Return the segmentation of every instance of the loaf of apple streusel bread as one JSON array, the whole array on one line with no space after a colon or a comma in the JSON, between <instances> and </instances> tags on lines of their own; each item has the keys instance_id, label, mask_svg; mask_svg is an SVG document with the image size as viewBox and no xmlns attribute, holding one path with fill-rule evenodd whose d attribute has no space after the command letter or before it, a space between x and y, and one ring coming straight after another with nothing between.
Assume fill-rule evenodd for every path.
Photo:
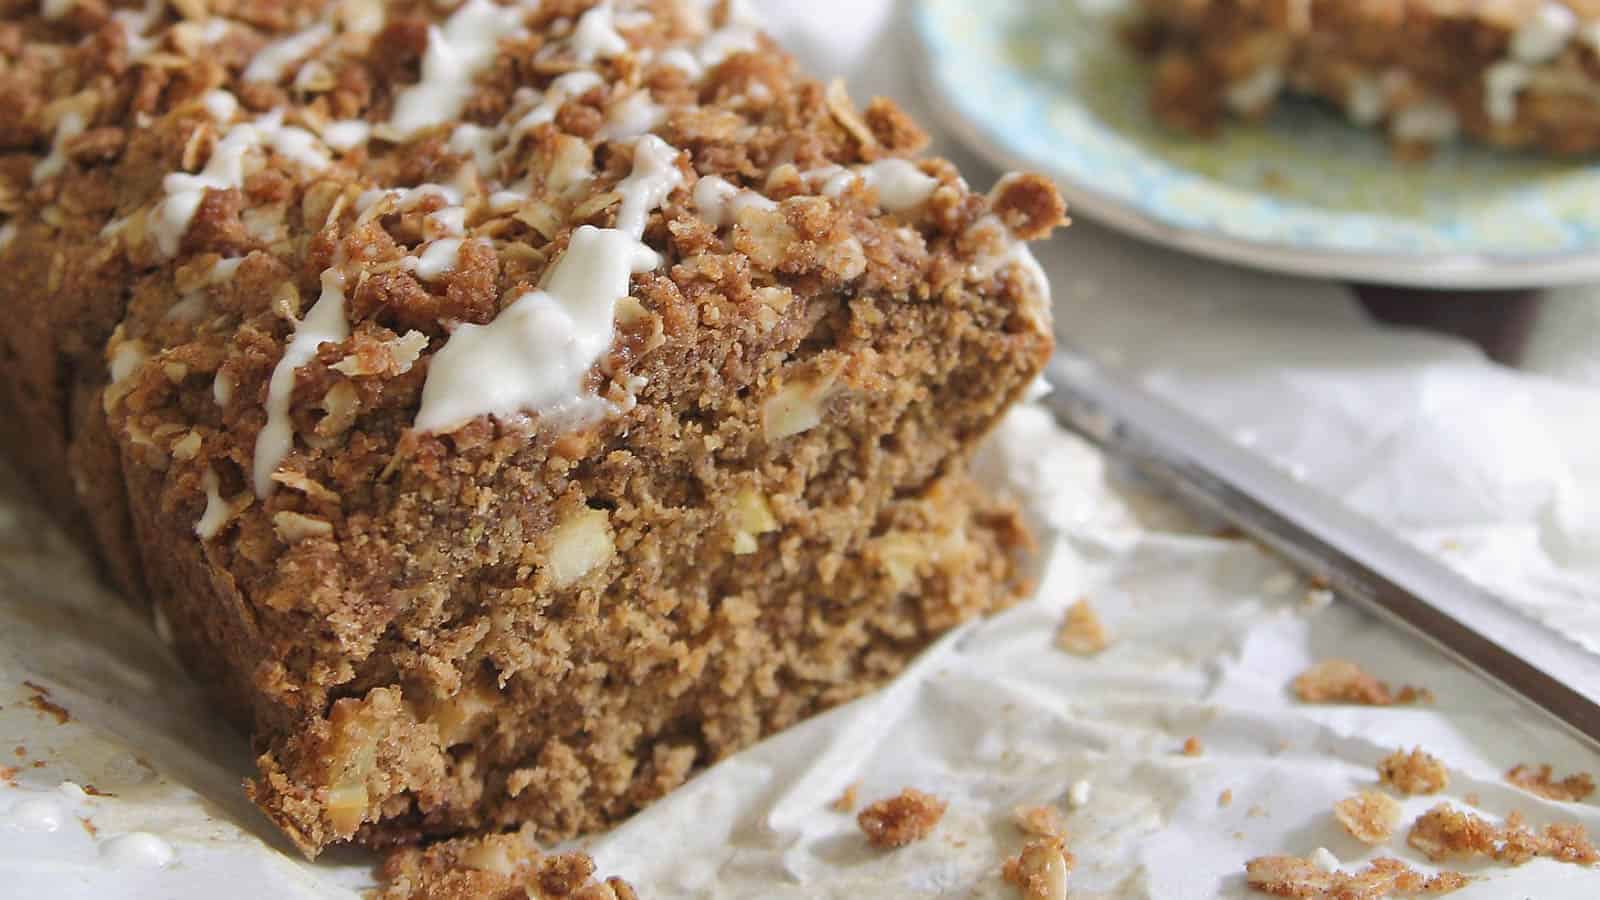
<instances>
[{"instance_id":1,"label":"loaf of apple streusel bread","mask_svg":"<svg viewBox=\"0 0 1600 900\"><path fill-rule=\"evenodd\" d=\"M947 162L917 158L926 138L892 102L856 106L841 86L812 82L730 5L671 0L470 0L454 4L367 0L9 0L0 34L0 248L0 392L7 449L129 593L150 605L184 661L255 740L260 764L249 793L308 855L345 840L378 845L528 824L545 840L602 827L676 786L698 767L886 680L941 631L1018 598L1028 540L1013 510L983 493L964 473L969 451L1038 374L1051 349L1047 287L1025 246L1063 221L1059 196L1039 177L1008 176L986 195L973 193Z\"/></svg>"}]
</instances>

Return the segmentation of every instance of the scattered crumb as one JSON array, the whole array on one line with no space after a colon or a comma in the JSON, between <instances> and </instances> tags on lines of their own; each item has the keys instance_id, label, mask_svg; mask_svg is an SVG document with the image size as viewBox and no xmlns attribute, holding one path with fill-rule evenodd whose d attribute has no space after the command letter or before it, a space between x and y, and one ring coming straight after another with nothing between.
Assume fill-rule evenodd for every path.
<instances>
[{"instance_id":1,"label":"scattered crumb","mask_svg":"<svg viewBox=\"0 0 1600 900\"><path fill-rule=\"evenodd\" d=\"M1589 773L1579 772L1560 780L1553 779L1553 767L1545 763L1535 770L1528 766L1519 764L1506 773L1505 779L1508 783L1548 799L1564 802L1581 802L1595 792L1595 781Z\"/></svg>"},{"instance_id":2,"label":"scattered crumb","mask_svg":"<svg viewBox=\"0 0 1600 900\"><path fill-rule=\"evenodd\" d=\"M95 837L98 833L98 828L88 817L78 817L81 825L90 837Z\"/></svg>"},{"instance_id":3,"label":"scattered crumb","mask_svg":"<svg viewBox=\"0 0 1600 900\"><path fill-rule=\"evenodd\" d=\"M1096 612L1091 607L1086 597L1077 601L1067 610L1065 618L1056 636L1056 647L1076 655L1089 656L1103 652L1111 643L1111 636Z\"/></svg>"},{"instance_id":4,"label":"scattered crumb","mask_svg":"<svg viewBox=\"0 0 1600 900\"><path fill-rule=\"evenodd\" d=\"M1471 879L1456 872L1444 872L1431 876L1421 874L1395 858L1378 858L1364 869L1355 872L1327 871L1311 859L1285 856L1251 858L1246 865L1246 880L1256 890L1278 896L1316 900L1376 900L1395 895L1446 894L1467 886Z\"/></svg>"},{"instance_id":5,"label":"scattered crumb","mask_svg":"<svg viewBox=\"0 0 1600 900\"><path fill-rule=\"evenodd\" d=\"M1469 805L1476 807L1481 806L1480 796L1475 792L1472 792L1465 795L1463 799Z\"/></svg>"},{"instance_id":6,"label":"scattered crumb","mask_svg":"<svg viewBox=\"0 0 1600 900\"><path fill-rule=\"evenodd\" d=\"M1058 811L1054 806L1040 805L1038 806L1020 806L1013 810L1013 818L1018 827L1026 834L1037 837L1065 837L1065 831Z\"/></svg>"},{"instance_id":7,"label":"scattered crumb","mask_svg":"<svg viewBox=\"0 0 1600 900\"><path fill-rule=\"evenodd\" d=\"M842 813L849 813L854 811L858 801L859 782L849 784L840 795L830 803L830 809Z\"/></svg>"},{"instance_id":8,"label":"scattered crumb","mask_svg":"<svg viewBox=\"0 0 1600 900\"><path fill-rule=\"evenodd\" d=\"M1327 608L1333 603L1335 596L1333 592L1327 589L1316 588L1306 591L1302 604L1308 611L1317 612Z\"/></svg>"},{"instance_id":9,"label":"scattered crumb","mask_svg":"<svg viewBox=\"0 0 1600 900\"><path fill-rule=\"evenodd\" d=\"M93 796L102 797L115 797L116 795L102 790L91 784L85 784L82 788L83 793Z\"/></svg>"},{"instance_id":10,"label":"scattered crumb","mask_svg":"<svg viewBox=\"0 0 1600 900\"><path fill-rule=\"evenodd\" d=\"M1202 755L1204 749L1201 741L1198 737L1190 736L1185 740L1181 751L1184 756L1195 757Z\"/></svg>"},{"instance_id":11,"label":"scattered crumb","mask_svg":"<svg viewBox=\"0 0 1600 900\"><path fill-rule=\"evenodd\" d=\"M875 802L861 811L856 820L871 846L882 849L898 848L925 838L937 825L946 811L947 804L936 797L907 787L899 795Z\"/></svg>"},{"instance_id":12,"label":"scattered crumb","mask_svg":"<svg viewBox=\"0 0 1600 900\"><path fill-rule=\"evenodd\" d=\"M1448 771L1441 761L1417 747L1408 753L1401 748L1380 761L1377 768L1380 782L1390 785L1405 794L1411 795L1439 793L1447 788L1449 783Z\"/></svg>"},{"instance_id":13,"label":"scattered crumb","mask_svg":"<svg viewBox=\"0 0 1600 900\"><path fill-rule=\"evenodd\" d=\"M1600 862L1600 856L1583 827L1574 823L1549 824L1541 834L1525 825L1521 813L1513 812L1503 825L1497 825L1477 815L1456 809L1441 802L1417 819L1407 837L1407 844L1437 862L1443 859L1485 857L1513 866L1521 865L1536 857L1543 857L1562 862L1590 866Z\"/></svg>"},{"instance_id":14,"label":"scattered crumb","mask_svg":"<svg viewBox=\"0 0 1600 900\"><path fill-rule=\"evenodd\" d=\"M372 900L457 900L527 898L531 900L638 900L635 892L624 880L613 878L601 881L594 876L595 865L591 857L580 853L546 855L539 850L531 827L518 832L469 837L444 841L424 848L408 847L391 853L384 861L380 875L382 887L371 895Z\"/></svg>"},{"instance_id":15,"label":"scattered crumb","mask_svg":"<svg viewBox=\"0 0 1600 900\"><path fill-rule=\"evenodd\" d=\"M1349 704L1379 706L1433 702L1433 693L1426 688L1402 687L1398 693L1392 692L1388 684L1363 671L1356 663L1347 660L1333 659L1316 663L1293 680L1292 687L1297 697L1303 702L1312 703Z\"/></svg>"},{"instance_id":16,"label":"scattered crumb","mask_svg":"<svg viewBox=\"0 0 1600 900\"><path fill-rule=\"evenodd\" d=\"M22 745L17 745L14 750L14 753L17 757L22 758L26 756L26 747Z\"/></svg>"},{"instance_id":17,"label":"scattered crumb","mask_svg":"<svg viewBox=\"0 0 1600 900\"><path fill-rule=\"evenodd\" d=\"M1242 841L1246 839L1245 833L1241 831L1236 831L1231 835L1235 840Z\"/></svg>"},{"instance_id":18,"label":"scattered crumb","mask_svg":"<svg viewBox=\"0 0 1600 900\"><path fill-rule=\"evenodd\" d=\"M40 712L53 716L59 724L66 724L70 719L70 715L66 709L40 695L35 695L29 699L29 705Z\"/></svg>"},{"instance_id":19,"label":"scattered crumb","mask_svg":"<svg viewBox=\"0 0 1600 900\"><path fill-rule=\"evenodd\" d=\"M1086 780L1079 780L1072 784L1067 794L1068 805L1073 809L1081 808L1089 803L1092 791L1092 785Z\"/></svg>"},{"instance_id":20,"label":"scattered crumb","mask_svg":"<svg viewBox=\"0 0 1600 900\"><path fill-rule=\"evenodd\" d=\"M43 768L47 765L46 761L42 760L36 760L32 762L31 767L36 769Z\"/></svg>"},{"instance_id":21,"label":"scattered crumb","mask_svg":"<svg viewBox=\"0 0 1600 900\"><path fill-rule=\"evenodd\" d=\"M15 778L19 771L16 767L8 766L0 766L0 782L10 786L15 786Z\"/></svg>"},{"instance_id":22,"label":"scattered crumb","mask_svg":"<svg viewBox=\"0 0 1600 900\"><path fill-rule=\"evenodd\" d=\"M1252 804L1247 810L1247 818L1263 817L1267 815L1265 808L1257 804Z\"/></svg>"},{"instance_id":23,"label":"scattered crumb","mask_svg":"<svg viewBox=\"0 0 1600 900\"><path fill-rule=\"evenodd\" d=\"M1075 864L1075 858L1066 848L1064 840L1058 837L1040 837L1028 842L1017 856L1006 859L1002 868L1002 877L1008 883L1017 887L1025 900L1066 900L1068 876Z\"/></svg>"},{"instance_id":24,"label":"scattered crumb","mask_svg":"<svg viewBox=\"0 0 1600 900\"><path fill-rule=\"evenodd\" d=\"M1219 794L1218 801L1218 806L1223 808L1230 806L1233 800L1233 793L1231 789L1225 789Z\"/></svg>"},{"instance_id":25,"label":"scattered crumb","mask_svg":"<svg viewBox=\"0 0 1600 900\"><path fill-rule=\"evenodd\" d=\"M1347 833L1362 843L1375 846L1388 840L1398 825L1402 812L1400 803L1388 795L1378 791L1363 791L1358 794L1341 801L1334 805L1334 816Z\"/></svg>"},{"instance_id":26,"label":"scattered crumb","mask_svg":"<svg viewBox=\"0 0 1600 900\"><path fill-rule=\"evenodd\" d=\"M22 685L28 688L37 694L47 697L51 695L51 690L30 680L23 680Z\"/></svg>"}]
</instances>

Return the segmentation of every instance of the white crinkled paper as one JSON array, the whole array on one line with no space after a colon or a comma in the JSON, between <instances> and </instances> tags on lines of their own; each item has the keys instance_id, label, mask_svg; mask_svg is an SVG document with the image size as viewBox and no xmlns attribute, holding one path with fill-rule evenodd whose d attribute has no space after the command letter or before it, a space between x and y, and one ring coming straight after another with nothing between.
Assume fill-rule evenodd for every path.
<instances>
[{"instance_id":1,"label":"white crinkled paper","mask_svg":"<svg viewBox=\"0 0 1600 900\"><path fill-rule=\"evenodd\" d=\"M1559 773L1600 770L1600 758L1429 650L1343 605L1308 602L1308 589L1250 543L1224 540L1158 500L1115 488L1098 453L1060 432L1039 408L1012 415L980 460L980 471L1021 498L1041 531L1041 582L1035 600L948 636L887 690L798 727L722 763L589 847L604 872L630 878L646 897L1011 897L998 866L1021 842L1009 815L1017 804L1058 804L1071 832L1073 898L1198 898L1245 896L1243 861L1255 855L1330 850L1349 866L1375 854L1339 832L1328 813L1335 801L1374 783L1374 762L1396 746L1423 745L1451 766L1451 800L1473 792L1491 815L1521 808L1533 822L1580 821L1600 833L1600 807L1542 801L1501 782L1511 764L1552 762ZM1547 361L1548 377L1506 372L1453 340L1381 329L1364 319L1345 290L1191 261L1083 226L1040 254L1055 283L1061 333L1447 559L1525 608L1600 647L1600 389L1558 378L1575 366ZM131 897L346 898L371 881L372 856L343 850L304 864L244 798L239 782L252 771L247 744L219 722L146 624L91 579L88 567L7 479L0 479L0 765L16 766L15 787L0 787L0 896ZM820 72L850 74L859 96L882 92L919 105L905 32L888 0L767 5L777 31ZM889 853L867 850L852 818L828 805L855 782L865 802L913 785L949 800L949 814L928 841ZM1313 660L1352 658L1388 681L1432 688L1436 705L1384 709L1300 706L1286 684ZM1488 869L1460 898L1588 898L1600 895L1600 873L1541 861L1514 870ZM1087 596L1115 633L1115 645L1092 660L1066 655L1051 642L1067 604ZM28 678L71 714L66 725L31 705ZM1079 781L1091 785L1087 804L1070 809L1066 794ZM1427 866L1397 838L1384 852ZM1190 735L1205 745L1199 758L1177 752ZM1407 821L1434 801L1415 797L1405 804Z\"/></svg>"}]
</instances>

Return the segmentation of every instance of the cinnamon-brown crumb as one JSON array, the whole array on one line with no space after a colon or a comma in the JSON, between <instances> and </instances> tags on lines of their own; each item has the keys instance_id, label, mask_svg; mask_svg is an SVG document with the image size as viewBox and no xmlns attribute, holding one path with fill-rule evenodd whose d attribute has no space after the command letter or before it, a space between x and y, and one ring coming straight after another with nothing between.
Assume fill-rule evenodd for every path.
<instances>
[{"instance_id":1,"label":"cinnamon-brown crumb","mask_svg":"<svg viewBox=\"0 0 1600 900\"><path fill-rule=\"evenodd\" d=\"M1403 749L1397 750L1379 762L1377 769L1381 782L1392 786L1403 793L1410 795L1439 793L1447 788L1449 783L1448 771L1441 761L1418 748L1414 748L1408 753Z\"/></svg>"},{"instance_id":2,"label":"cinnamon-brown crumb","mask_svg":"<svg viewBox=\"0 0 1600 900\"><path fill-rule=\"evenodd\" d=\"M635 891L622 879L597 880L593 859L580 853L545 855L538 849L531 827L515 833L482 835L448 840L423 848L405 848L388 855L380 872L382 887L372 895L372 900L638 900Z\"/></svg>"},{"instance_id":3,"label":"cinnamon-brown crumb","mask_svg":"<svg viewBox=\"0 0 1600 900\"><path fill-rule=\"evenodd\" d=\"M1191 757L1196 757L1201 756L1204 750L1203 745L1199 738L1195 736L1190 736L1185 741L1182 747L1182 754Z\"/></svg>"},{"instance_id":4,"label":"cinnamon-brown crumb","mask_svg":"<svg viewBox=\"0 0 1600 900\"><path fill-rule=\"evenodd\" d=\"M92 796L103 797L115 797L116 795L102 790L91 784L85 784L82 788L85 794Z\"/></svg>"},{"instance_id":5,"label":"cinnamon-brown crumb","mask_svg":"<svg viewBox=\"0 0 1600 900\"><path fill-rule=\"evenodd\" d=\"M947 804L938 798L912 788L905 788L900 794L871 804L861 811L856 820L871 846L882 849L898 848L925 838L937 825L946 811Z\"/></svg>"},{"instance_id":6,"label":"cinnamon-brown crumb","mask_svg":"<svg viewBox=\"0 0 1600 900\"><path fill-rule=\"evenodd\" d=\"M1286 856L1268 856L1249 860L1246 865L1246 880L1253 889L1278 896L1316 900L1376 900L1397 895L1406 896L1447 894L1467 886L1472 879L1457 872L1443 872L1430 876L1423 875L1395 858L1379 858L1363 869L1355 872L1325 871L1310 859Z\"/></svg>"},{"instance_id":7,"label":"cinnamon-brown crumb","mask_svg":"<svg viewBox=\"0 0 1600 900\"><path fill-rule=\"evenodd\" d=\"M79 816L78 818L81 825L87 834L91 837L97 836L99 828L88 818Z\"/></svg>"},{"instance_id":8,"label":"cinnamon-brown crumb","mask_svg":"<svg viewBox=\"0 0 1600 900\"><path fill-rule=\"evenodd\" d=\"M1230 807L1233 800L1233 793L1231 789L1225 789L1219 794L1218 801L1218 807Z\"/></svg>"},{"instance_id":9,"label":"cinnamon-brown crumb","mask_svg":"<svg viewBox=\"0 0 1600 900\"><path fill-rule=\"evenodd\" d=\"M15 755L20 758L24 758L27 752L25 746L21 745L17 745L14 750Z\"/></svg>"},{"instance_id":10,"label":"cinnamon-brown crumb","mask_svg":"<svg viewBox=\"0 0 1600 900\"><path fill-rule=\"evenodd\" d=\"M40 695L35 695L29 699L29 705L38 711L54 717L58 724L66 724L70 719L70 715L66 709Z\"/></svg>"},{"instance_id":11,"label":"cinnamon-brown crumb","mask_svg":"<svg viewBox=\"0 0 1600 900\"><path fill-rule=\"evenodd\" d=\"M1358 794L1341 801L1334 805L1334 817L1348 834L1367 845L1378 845L1389 839L1399 823L1401 812L1401 805L1387 794L1377 791L1363 791Z\"/></svg>"},{"instance_id":12,"label":"cinnamon-brown crumb","mask_svg":"<svg viewBox=\"0 0 1600 900\"><path fill-rule=\"evenodd\" d=\"M22 685L39 695L47 697L51 695L51 691L46 687L30 680L22 680Z\"/></svg>"},{"instance_id":13,"label":"cinnamon-brown crumb","mask_svg":"<svg viewBox=\"0 0 1600 900\"><path fill-rule=\"evenodd\" d=\"M19 771L16 767L10 766L0 766L0 783L4 783L8 786L15 786L15 778Z\"/></svg>"},{"instance_id":14,"label":"cinnamon-brown crumb","mask_svg":"<svg viewBox=\"0 0 1600 900\"><path fill-rule=\"evenodd\" d=\"M1388 685L1363 670L1355 663L1347 660L1333 659L1316 663L1294 679L1292 686L1297 698L1306 703L1352 704L1376 706L1400 705L1433 702L1433 693L1426 688L1402 687L1397 694Z\"/></svg>"},{"instance_id":15,"label":"cinnamon-brown crumb","mask_svg":"<svg viewBox=\"0 0 1600 900\"><path fill-rule=\"evenodd\" d=\"M1056 647L1076 655L1089 656L1103 652L1111 644L1111 636L1098 615L1090 605L1086 597L1079 600L1068 609L1064 620L1056 636Z\"/></svg>"},{"instance_id":16,"label":"cinnamon-brown crumb","mask_svg":"<svg viewBox=\"0 0 1600 900\"><path fill-rule=\"evenodd\" d=\"M1564 802L1580 802L1595 792L1595 780L1589 773L1579 772L1559 780L1554 779L1552 766L1547 764L1540 765L1537 770L1520 763L1505 774L1506 782L1548 799Z\"/></svg>"},{"instance_id":17,"label":"cinnamon-brown crumb","mask_svg":"<svg viewBox=\"0 0 1600 900\"><path fill-rule=\"evenodd\" d=\"M1064 837L1066 833L1056 807L1045 805L1020 806L1013 810L1013 818L1019 828L1026 834L1037 837Z\"/></svg>"},{"instance_id":18,"label":"cinnamon-brown crumb","mask_svg":"<svg viewBox=\"0 0 1600 900\"><path fill-rule=\"evenodd\" d=\"M1538 856L1562 862L1590 866L1600 862L1600 856L1583 827L1572 822L1547 825L1543 832L1536 832L1526 825L1520 813L1513 812L1503 825L1497 825L1475 814L1458 810L1442 802L1417 819L1407 837L1407 844L1435 861L1453 858L1488 858L1515 867Z\"/></svg>"},{"instance_id":19,"label":"cinnamon-brown crumb","mask_svg":"<svg viewBox=\"0 0 1600 900\"><path fill-rule=\"evenodd\" d=\"M831 802L830 808L837 812L846 813L854 811L858 801L859 781L847 786L840 795Z\"/></svg>"},{"instance_id":20,"label":"cinnamon-brown crumb","mask_svg":"<svg viewBox=\"0 0 1600 900\"><path fill-rule=\"evenodd\" d=\"M1016 856L1006 859L1002 867L1002 880L1018 888L1024 900L1066 900L1068 875L1075 864L1075 858L1066 848L1063 838L1046 836L1030 840Z\"/></svg>"}]
</instances>

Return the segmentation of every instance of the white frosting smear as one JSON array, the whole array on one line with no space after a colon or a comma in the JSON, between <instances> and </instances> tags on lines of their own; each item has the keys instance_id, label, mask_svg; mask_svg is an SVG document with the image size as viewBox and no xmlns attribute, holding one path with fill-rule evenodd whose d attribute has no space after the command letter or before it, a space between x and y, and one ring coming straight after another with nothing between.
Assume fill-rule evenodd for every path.
<instances>
[{"instance_id":1,"label":"white frosting smear","mask_svg":"<svg viewBox=\"0 0 1600 900\"><path fill-rule=\"evenodd\" d=\"M195 534L203 540L211 540L218 534L228 518L230 511L229 504L220 496L220 481L214 470L208 469L204 474L202 482L206 498L206 505L201 517L195 525Z\"/></svg>"},{"instance_id":2,"label":"white frosting smear","mask_svg":"<svg viewBox=\"0 0 1600 900\"><path fill-rule=\"evenodd\" d=\"M442 24L430 29L428 46L422 62L422 77L418 83L403 90L398 96L388 125L394 135L402 139L411 137L423 130L458 118L473 89L475 76L493 62L499 39L520 27L523 17L522 7L501 7L487 0L468 0Z\"/></svg>"},{"instance_id":3,"label":"white frosting smear","mask_svg":"<svg viewBox=\"0 0 1600 900\"><path fill-rule=\"evenodd\" d=\"M334 121L323 128L322 139L331 149L343 153L367 143L371 133L371 123L358 119Z\"/></svg>"},{"instance_id":4,"label":"white frosting smear","mask_svg":"<svg viewBox=\"0 0 1600 900\"><path fill-rule=\"evenodd\" d=\"M616 56L626 52L628 47L627 41L617 32L611 3L607 0L599 5L590 9L580 17L574 31L571 43L579 62L586 63Z\"/></svg>"},{"instance_id":5,"label":"white frosting smear","mask_svg":"<svg viewBox=\"0 0 1600 900\"><path fill-rule=\"evenodd\" d=\"M601 401L585 390L582 382L593 365L612 345L616 303L627 295L631 275L653 270L660 262L658 255L624 231L583 226L574 232L566 252L552 267L544 288L522 295L487 325L461 324L431 362L415 427L426 432L448 432L482 415L506 417L526 412L584 417L595 412Z\"/></svg>"},{"instance_id":6,"label":"white frosting smear","mask_svg":"<svg viewBox=\"0 0 1600 900\"><path fill-rule=\"evenodd\" d=\"M66 162L65 152L67 143L85 130L86 124L82 116L77 111L69 111L62 114L58 120L55 128L51 152L34 165L31 175L33 183L37 184L55 176L65 168Z\"/></svg>"},{"instance_id":7,"label":"white frosting smear","mask_svg":"<svg viewBox=\"0 0 1600 900\"><path fill-rule=\"evenodd\" d=\"M425 281L432 281L453 270L457 264L460 250L464 242L462 238L456 237L438 240L429 244L418 258L414 271L417 277Z\"/></svg>"},{"instance_id":8,"label":"white frosting smear","mask_svg":"<svg viewBox=\"0 0 1600 900\"><path fill-rule=\"evenodd\" d=\"M636 241L642 238L648 214L662 204L674 189L682 184L683 178L675 163L679 151L655 135L647 135L636 141L632 172L615 189L624 196L616 221L617 229L631 235Z\"/></svg>"},{"instance_id":9,"label":"white frosting smear","mask_svg":"<svg viewBox=\"0 0 1600 900\"><path fill-rule=\"evenodd\" d=\"M866 184L878 191L880 205L888 212L902 212L917 208L925 204L939 184L938 180L922 172L914 163L904 159L890 158L878 161L861 168L858 174Z\"/></svg>"},{"instance_id":10,"label":"white frosting smear","mask_svg":"<svg viewBox=\"0 0 1600 900\"><path fill-rule=\"evenodd\" d=\"M289 413L296 375L300 367L312 359L321 343L342 341L349 336L349 329L345 317L345 277L337 265L322 273L322 294L302 321L296 324L293 335L271 377L266 405L268 420L257 439L254 452L253 483L258 496L264 498L272 493L274 486L272 475L292 448L294 435Z\"/></svg>"},{"instance_id":11,"label":"white frosting smear","mask_svg":"<svg viewBox=\"0 0 1600 900\"><path fill-rule=\"evenodd\" d=\"M1512 37L1510 52L1512 58L1521 62L1535 64L1547 62L1560 54L1577 31L1578 21L1576 14L1563 3L1547 0L1522 25Z\"/></svg>"},{"instance_id":12,"label":"white frosting smear","mask_svg":"<svg viewBox=\"0 0 1600 900\"><path fill-rule=\"evenodd\" d=\"M242 76L244 81L274 83L279 82L290 65L303 59L332 36L333 32L328 24L320 23L304 30L268 44L255 54L246 67Z\"/></svg>"},{"instance_id":13,"label":"white frosting smear","mask_svg":"<svg viewBox=\"0 0 1600 900\"><path fill-rule=\"evenodd\" d=\"M722 227L733 223L742 209L751 208L770 210L779 207L774 201L752 190L741 189L718 176L704 176L696 183L693 193L693 201L702 218L715 227Z\"/></svg>"}]
</instances>

